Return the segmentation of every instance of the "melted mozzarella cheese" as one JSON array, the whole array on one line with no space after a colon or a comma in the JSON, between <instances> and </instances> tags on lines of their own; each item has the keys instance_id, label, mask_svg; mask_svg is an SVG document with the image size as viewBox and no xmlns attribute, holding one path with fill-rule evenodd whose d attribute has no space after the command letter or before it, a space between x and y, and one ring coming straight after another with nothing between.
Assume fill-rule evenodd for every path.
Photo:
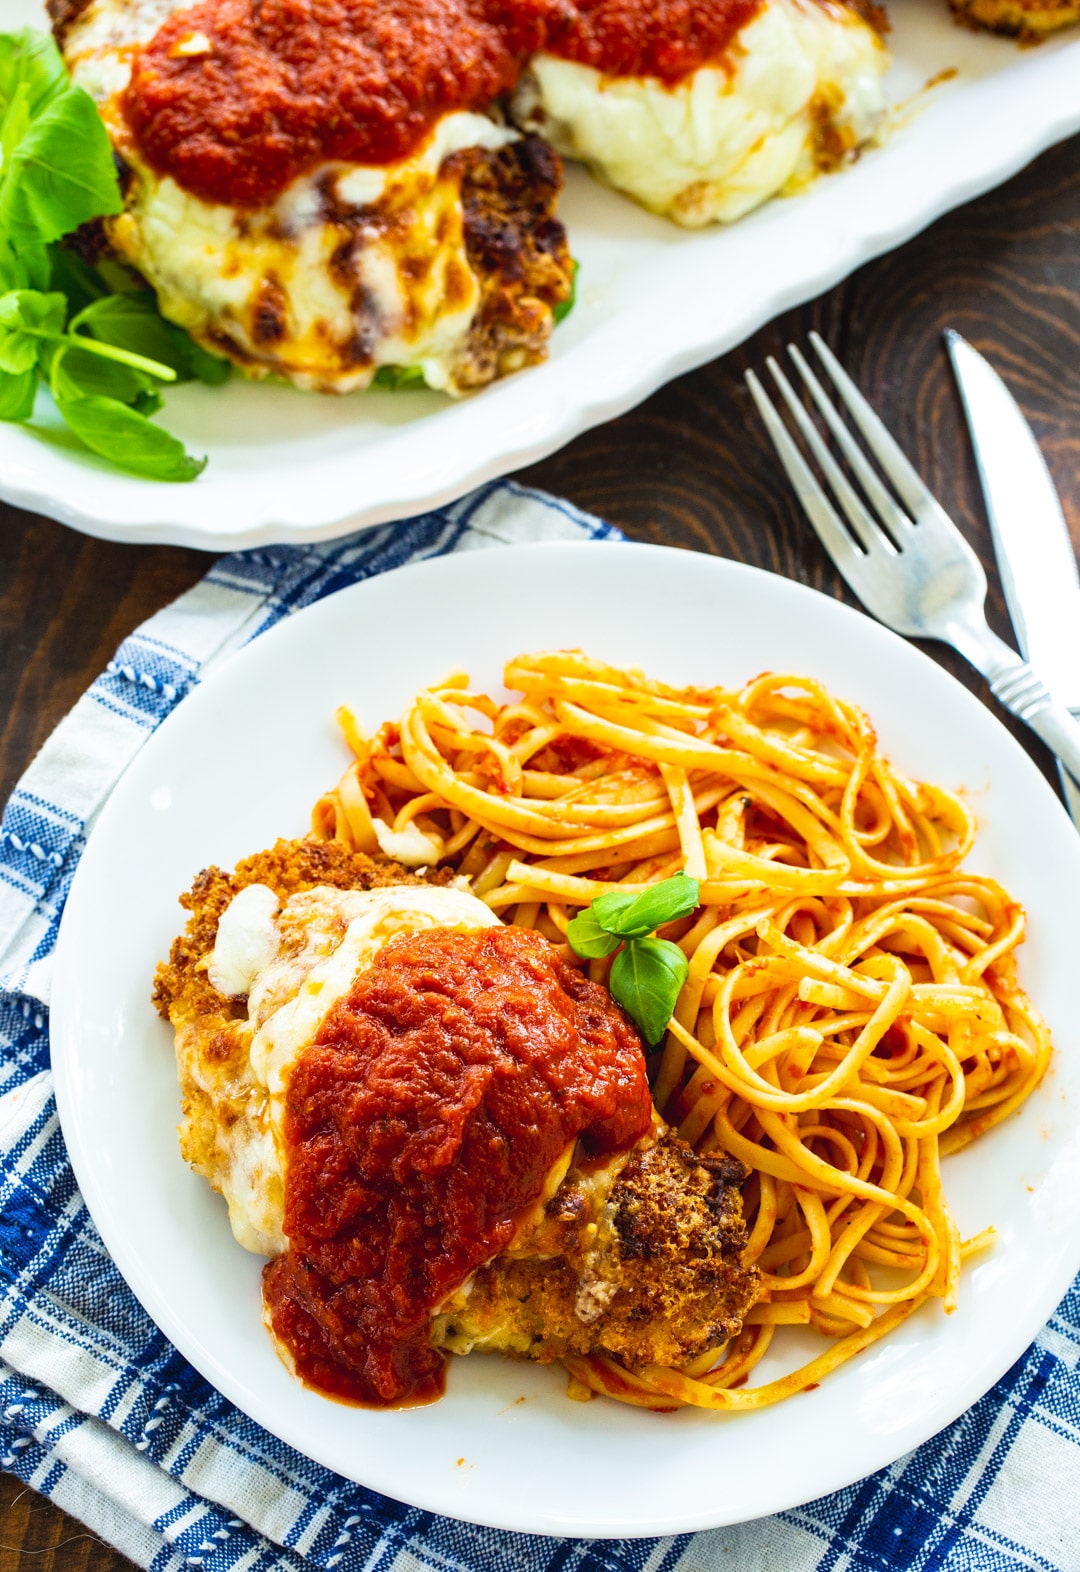
<instances>
[{"instance_id":1,"label":"melted mozzarella cheese","mask_svg":"<svg viewBox=\"0 0 1080 1572\"><path fill-rule=\"evenodd\" d=\"M162 313L214 348L216 336L225 335L236 347L252 374L285 373L297 386L344 392L367 386L380 365L417 367L430 387L455 392L455 366L464 356L480 300L479 286L468 260L458 174L441 172L445 157L462 147L499 148L518 135L477 114L448 115L414 157L382 168L329 164L293 183L272 207L242 214L229 205L205 203L141 165L132 149L125 153L137 173L124 214L110 227L113 243L155 286ZM276 326L266 331L268 299Z\"/></svg>"},{"instance_id":2,"label":"melted mozzarella cheese","mask_svg":"<svg viewBox=\"0 0 1080 1572\"><path fill-rule=\"evenodd\" d=\"M69 27L64 40L64 53L73 79L101 105L126 87L130 77L133 48L150 42L163 23L184 4L186 0L92 0Z\"/></svg>"},{"instance_id":3,"label":"melted mozzarella cheese","mask_svg":"<svg viewBox=\"0 0 1080 1572\"><path fill-rule=\"evenodd\" d=\"M823 0L769 0L742 30L723 68L704 67L671 88L655 79L605 77L590 67L540 53L515 100L515 117L542 132L564 155L585 161L599 177L657 212L688 226L734 220L778 192L795 189L817 171L823 126L828 128L829 158L862 145L873 133L884 107L882 80L889 59L877 33L851 11Z\"/></svg>"},{"instance_id":4,"label":"melted mozzarella cheese","mask_svg":"<svg viewBox=\"0 0 1080 1572\"><path fill-rule=\"evenodd\" d=\"M277 896L265 886L254 884L240 891L220 918L214 947L207 968L208 980L216 990L228 998L248 994L255 979L275 958L279 944L279 936L275 920L280 902Z\"/></svg>"},{"instance_id":5,"label":"melted mozzarella cheese","mask_svg":"<svg viewBox=\"0 0 1080 1572\"><path fill-rule=\"evenodd\" d=\"M293 1068L329 1014L392 938L434 928L466 932L499 925L499 920L483 902L457 887L395 886L369 891L345 891L322 887L289 898L274 921L272 950L267 934L267 912L278 900L266 886L253 885L238 894L223 914L211 966L220 965L228 981L236 980L228 965L245 966L248 983L248 1020L240 1029L249 1041L248 1062L252 1095L252 1117L236 1122L228 1132L228 1173L220 1178L234 1236L243 1247L272 1256L287 1248L283 1227L284 1122L285 1102ZM255 956L263 962L251 968Z\"/></svg>"},{"instance_id":6,"label":"melted mozzarella cheese","mask_svg":"<svg viewBox=\"0 0 1080 1572\"><path fill-rule=\"evenodd\" d=\"M412 869L439 862L445 844L441 838L426 834L413 822L409 822L401 831L395 831L376 817L372 824L380 850L387 856Z\"/></svg>"}]
</instances>

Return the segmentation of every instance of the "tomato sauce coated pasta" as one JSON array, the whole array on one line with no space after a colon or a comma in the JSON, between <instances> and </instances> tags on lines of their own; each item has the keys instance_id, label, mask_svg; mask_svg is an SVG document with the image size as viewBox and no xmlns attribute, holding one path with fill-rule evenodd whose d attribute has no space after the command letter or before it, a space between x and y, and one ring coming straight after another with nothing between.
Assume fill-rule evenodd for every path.
<instances>
[{"instance_id":1,"label":"tomato sauce coated pasta","mask_svg":"<svg viewBox=\"0 0 1080 1572\"><path fill-rule=\"evenodd\" d=\"M367 739L348 717L355 763L314 809L313 832L368 852L410 828L429 861L452 868L505 921L563 943L570 918L601 893L639 891L683 869L701 881L699 909L661 932L684 949L689 971L663 1041L649 1066L656 1113L700 1154L730 1153L751 1171L742 1196L750 1235L743 1259L761 1272L761 1295L732 1342L708 1349L683 1368L626 1369L606 1356L566 1359L574 1389L663 1409L682 1403L726 1412L759 1407L814 1386L835 1367L889 1333L928 1300L955 1309L963 1260L993 1242L992 1228L962 1240L947 1201L941 1161L1014 1113L1040 1082L1052 1055L1048 1029L1018 982L1014 955L1024 936L1024 911L996 881L966 871L976 823L961 798L939 786L910 780L881 754L870 719L808 676L767 672L741 688L675 687L567 651L517 656L504 670L510 703L470 689L462 674L418 694L400 719ZM823 1351L799 1368L759 1382L754 1371L792 1324L820 1332ZM593 982L605 982L611 958L584 963Z\"/></svg>"}]
</instances>

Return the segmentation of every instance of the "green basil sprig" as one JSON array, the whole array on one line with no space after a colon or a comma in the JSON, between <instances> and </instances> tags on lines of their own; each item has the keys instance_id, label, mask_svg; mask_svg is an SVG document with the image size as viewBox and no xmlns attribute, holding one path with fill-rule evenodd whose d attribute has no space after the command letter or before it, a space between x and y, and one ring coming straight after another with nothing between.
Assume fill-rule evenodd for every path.
<instances>
[{"instance_id":1,"label":"green basil sprig","mask_svg":"<svg viewBox=\"0 0 1080 1572\"><path fill-rule=\"evenodd\" d=\"M423 372L419 367L387 364L378 368L372 380L373 387L396 392L405 391L415 391L424 389L428 386Z\"/></svg>"},{"instance_id":2,"label":"green basil sprig","mask_svg":"<svg viewBox=\"0 0 1080 1572\"><path fill-rule=\"evenodd\" d=\"M214 386L222 384L231 374L231 363L206 351L183 330L161 317L151 291L130 289L122 293L103 294L80 309L70 322L70 330L127 350L169 367L178 381L196 380Z\"/></svg>"},{"instance_id":3,"label":"green basil sprig","mask_svg":"<svg viewBox=\"0 0 1080 1572\"><path fill-rule=\"evenodd\" d=\"M207 462L187 455L180 441L147 418L162 405L158 385L178 380L175 368L123 347L76 331L79 317L65 330L67 303L62 294L15 289L0 297L0 374L9 385L0 395L0 408L10 408L9 418L27 420L32 414L38 374L47 378L58 412L87 448L140 475L171 481L188 481L201 472Z\"/></svg>"},{"instance_id":4,"label":"green basil sprig","mask_svg":"<svg viewBox=\"0 0 1080 1572\"><path fill-rule=\"evenodd\" d=\"M609 992L636 1023L650 1046L660 1042L688 973L688 961L678 945L652 936L657 928L694 912L699 902L699 881L680 873L638 894L616 891L597 898L567 925L567 938L574 951L586 959L600 959L616 953L609 975Z\"/></svg>"},{"instance_id":5,"label":"green basil sprig","mask_svg":"<svg viewBox=\"0 0 1080 1572\"><path fill-rule=\"evenodd\" d=\"M206 353L180 329L160 318L153 295L116 263L94 269L56 243L90 220L121 213L123 202L111 146L92 99L70 81L52 38L31 29L0 35L0 419L25 423L32 418L39 379L48 385L59 413L83 445L120 467L140 475L168 481L190 481L206 463L187 454L181 442L149 419L161 406L161 384L196 379L215 384L229 375L228 363Z\"/></svg>"},{"instance_id":6,"label":"green basil sprig","mask_svg":"<svg viewBox=\"0 0 1080 1572\"><path fill-rule=\"evenodd\" d=\"M576 259L571 259L571 285L569 297L554 306L552 313L553 323L558 326L573 310L576 303L577 295L578 277L580 265Z\"/></svg>"},{"instance_id":7,"label":"green basil sprig","mask_svg":"<svg viewBox=\"0 0 1080 1572\"><path fill-rule=\"evenodd\" d=\"M48 276L47 246L91 219L121 213L123 204L108 136L89 95L71 84L55 44L49 36L28 28L0 36L0 290L22 287L45 288Z\"/></svg>"}]
</instances>

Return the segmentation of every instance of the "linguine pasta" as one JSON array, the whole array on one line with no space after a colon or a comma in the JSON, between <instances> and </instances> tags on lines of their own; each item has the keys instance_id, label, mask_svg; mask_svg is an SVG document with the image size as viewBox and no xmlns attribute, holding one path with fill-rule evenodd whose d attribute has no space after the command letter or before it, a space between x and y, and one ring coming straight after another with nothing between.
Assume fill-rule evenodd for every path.
<instances>
[{"instance_id":1,"label":"linguine pasta","mask_svg":"<svg viewBox=\"0 0 1080 1572\"><path fill-rule=\"evenodd\" d=\"M670 687L569 651L518 656L505 667L505 685L521 698L507 704L473 691L457 672L417 695L400 721L365 738L349 711L338 712L355 761L313 811L314 834L413 863L451 866L500 917L564 944L568 921L599 894L643 889L682 870L701 881L698 911L661 931L687 954L689 974L650 1070L658 1114L701 1154L722 1149L746 1163L747 1259L760 1268L762 1291L738 1338L678 1370L651 1366L631 1372L605 1357L567 1359L574 1396L599 1392L651 1409L686 1404L724 1411L760 1407L805 1388L891 1330L931 1297L954 1309L963 1259L992 1241L992 1230L962 1241L944 1197L940 1161L1010 1115L1039 1083L1051 1056L1049 1031L1017 982L1013 955L1024 934L1024 911L995 881L963 871L976 825L957 795L907 778L880 755L869 718L808 677L770 672L738 690ZM754 1386L749 1379L781 1327L811 1326L826 1339L822 1352L791 1374ZM585 963L594 980L605 981L611 959Z\"/></svg>"}]
</instances>

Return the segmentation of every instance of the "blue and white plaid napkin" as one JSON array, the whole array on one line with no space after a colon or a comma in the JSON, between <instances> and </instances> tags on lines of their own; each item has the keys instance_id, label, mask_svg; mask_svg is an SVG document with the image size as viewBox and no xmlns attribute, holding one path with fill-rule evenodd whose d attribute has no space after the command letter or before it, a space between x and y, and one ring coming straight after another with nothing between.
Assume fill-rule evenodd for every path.
<instances>
[{"instance_id":1,"label":"blue and white plaid napkin","mask_svg":"<svg viewBox=\"0 0 1080 1572\"><path fill-rule=\"evenodd\" d=\"M720 1572L936 1572L940 1569L1080 1569L1080 1283L1029 1352L978 1405L930 1443L856 1486L781 1516L731 1529L663 1540L560 1541L474 1528L382 1498L306 1460L242 1415L192 1369L149 1320L109 1259L77 1191L56 1119L47 1051L50 962L64 898L94 817L127 763L213 662L295 610L360 579L426 556L523 540L622 538L609 526L549 497L500 483L438 513L327 545L236 553L218 562L201 583L137 630L47 743L11 797L0 830L0 1464L152 1572L305 1572L313 1567L352 1572Z\"/></svg>"}]
</instances>

